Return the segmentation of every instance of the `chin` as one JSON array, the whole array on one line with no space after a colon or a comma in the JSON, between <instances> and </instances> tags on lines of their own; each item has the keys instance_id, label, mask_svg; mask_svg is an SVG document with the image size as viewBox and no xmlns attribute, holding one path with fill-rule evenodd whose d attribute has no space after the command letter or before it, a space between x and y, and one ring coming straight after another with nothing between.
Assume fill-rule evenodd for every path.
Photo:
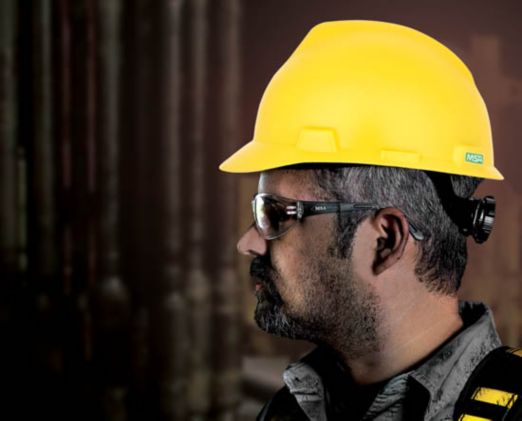
<instances>
[{"instance_id":1,"label":"chin","mask_svg":"<svg viewBox=\"0 0 522 421\"><path fill-rule=\"evenodd\" d=\"M256 307L254 318L259 328L268 333L281 337L290 339L303 340L314 342L321 342L318 334L319 330L315 327L307 326L307 323L295 317L290 316L285 312L283 306L265 301L259 301Z\"/></svg>"}]
</instances>

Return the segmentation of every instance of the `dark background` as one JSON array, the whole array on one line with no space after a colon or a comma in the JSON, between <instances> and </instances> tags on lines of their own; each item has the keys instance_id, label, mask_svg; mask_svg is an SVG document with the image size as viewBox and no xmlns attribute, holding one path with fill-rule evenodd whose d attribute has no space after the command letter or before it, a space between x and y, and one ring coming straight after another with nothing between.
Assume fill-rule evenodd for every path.
<instances>
[{"instance_id":1,"label":"dark background","mask_svg":"<svg viewBox=\"0 0 522 421\"><path fill-rule=\"evenodd\" d=\"M5 0L0 3L0 372L0 411L2 419L25 419L50 415L56 419L121 420L215 420L253 419L262 401L279 385L282 368L309 348L308 344L274 338L259 331L251 320L255 301L248 275L248 259L236 257L235 241L251 220L249 201L256 188L256 176L227 175L216 170L219 163L251 137L258 103L267 82L313 25L326 20L375 19L408 25L429 34L455 51L468 64L487 103L493 127L496 165L507 179L502 182L484 182L479 194L494 194L499 204L492 238L481 247L470 243L470 257L461 296L487 302L493 309L502 338L512 346L522 345L521 225L520 142L522 99L522 3L515 1L464 1L160 0Z\"/></svg>"}]
</instances>

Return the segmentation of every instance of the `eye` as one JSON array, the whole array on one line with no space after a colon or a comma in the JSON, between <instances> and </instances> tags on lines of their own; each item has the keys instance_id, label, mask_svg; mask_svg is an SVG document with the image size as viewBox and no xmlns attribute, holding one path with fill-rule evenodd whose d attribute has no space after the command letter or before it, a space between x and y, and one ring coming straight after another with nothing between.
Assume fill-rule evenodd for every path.
<instances>
[{"instance_id":1,"label":"eye","mask_svg":"<svg viewBox=\"0 0 522 421\"><path fill-rule=\"evenodd\" d=\"M278 231L281 223L289 219L289 216L286 211L286 205L279 202L271 201L266 204L265 209L265 213L271 225L274 230Z\"/></svg>"},{"instance_id":2,"label":"eye","mask_svg":"<svg viewBox=\"0 0 522 421\"><path fill-rule=\"evenodd\" d=\"M297 220L295 215L292 214L288 215L288 207L294 203L275 197L271 197L267 195L257 195L254 200L253 204L254 208L254 216L258 229L267 239L274 239L285 233Z\"/></svg>"}]
</instances>

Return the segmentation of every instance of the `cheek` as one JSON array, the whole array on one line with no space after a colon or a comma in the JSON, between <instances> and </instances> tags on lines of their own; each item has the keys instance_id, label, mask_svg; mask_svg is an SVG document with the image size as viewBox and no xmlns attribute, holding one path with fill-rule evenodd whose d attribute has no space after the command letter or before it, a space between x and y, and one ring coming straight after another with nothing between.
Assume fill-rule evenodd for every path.
<instances>
[{"instance_id":1,"label":"cheek","mask_svg":"<svg viewBox=\"0 0 522 421\"><path fill-rule=\"evenodd\" d=\"M316 266L317 260L317 250L305 249L300 250L293 248L292 250L279 253L274 253L272 261L278 273L278 279L275 280L277 288L286 306L290 312L300 313L310 306L310 295L317 291L318 273Z\"/></svg>"},{"instance_id":2,"label":"cheek","mask_svg":"<svg viewBox=\"0 0 522 421\"><path fill-rule=\"evenodd\" d=\"M368 280L372 279L373 269L373 265L375 258L376 240L371 234L368 229L369 225L364 221L358 228L355 234L355 237L352 246L352 255L351 257L352 265L351 269L353 274L358 278Z\"/></svg>"}]
</instances>

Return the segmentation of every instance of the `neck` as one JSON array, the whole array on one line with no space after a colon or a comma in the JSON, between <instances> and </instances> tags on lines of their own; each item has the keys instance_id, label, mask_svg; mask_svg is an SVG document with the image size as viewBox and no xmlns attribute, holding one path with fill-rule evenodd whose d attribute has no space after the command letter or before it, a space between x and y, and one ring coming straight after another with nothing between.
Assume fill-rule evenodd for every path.
<instances>
[{"instance_id":1,"label":"neck","mask_svg":"<svg viewBox=\"0 0 522 421\"><path fill-rule=\"evenodd\" d=\"M404 302L394 313L386 312L386 320L379 336L379 344L366 352L354 354L338 344L334 347L349 368L354 381L359 384L369 384L383 381L409 369L425 358L453 335L461 329L463 323L458 313L458 300L454 297L442 296L430 293L425 299L413 301L404 306Z\"/></svg>"}]
</instances>

